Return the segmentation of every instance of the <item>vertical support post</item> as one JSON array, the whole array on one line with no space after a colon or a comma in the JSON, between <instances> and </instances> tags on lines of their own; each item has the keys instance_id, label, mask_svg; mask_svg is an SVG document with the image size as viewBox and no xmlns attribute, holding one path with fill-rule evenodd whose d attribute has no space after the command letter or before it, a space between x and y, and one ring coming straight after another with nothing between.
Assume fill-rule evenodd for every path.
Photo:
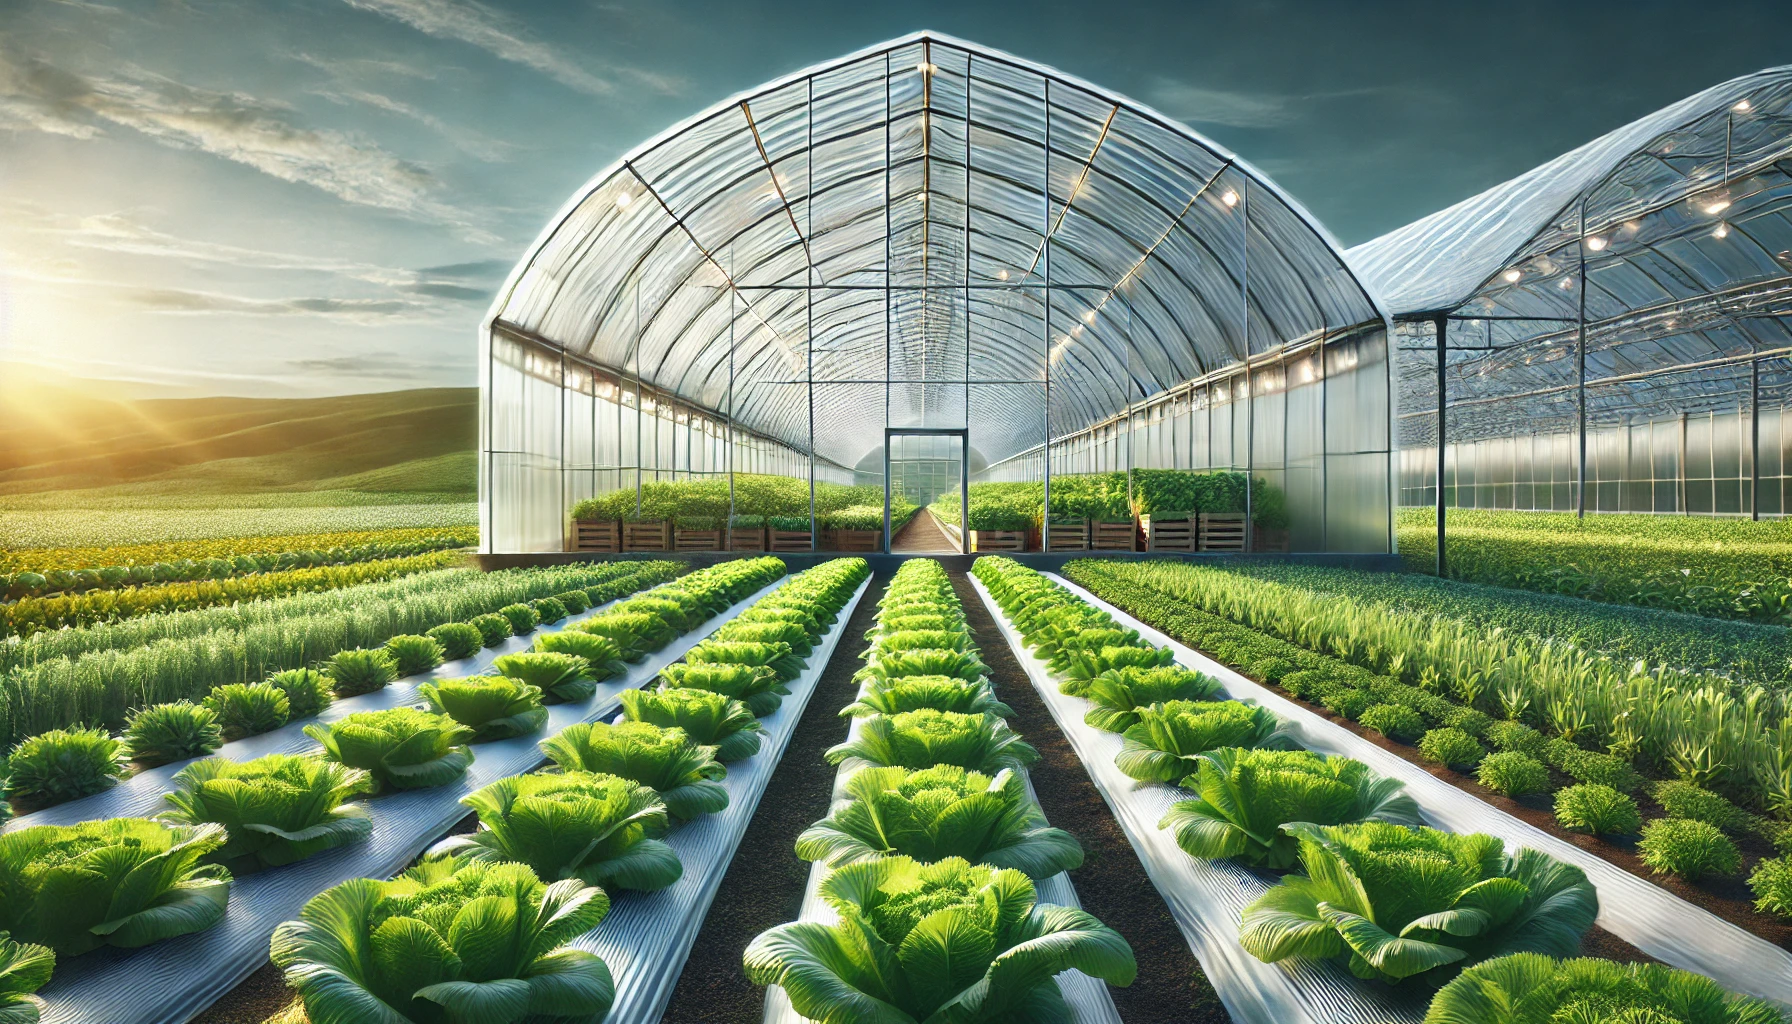
<instances>
[{"instance_id":1,"label":"vertical support post","mask_svg":"<svg viewBox=\"0 0 1792 1024\"><path fill-rule=\"evenodd\" d=\"M1438 432L1435 469L1436 548L1435 555L1435 573L1440 578L1445 578L1447 569L1446 550L1446 440L1447 381L1446 376L1448 315L1438 315L1434 320L1436 360L1437 416Z\"/></svg>"},{"instance_id":2,"label":"vertical support post","mask_svg":"<svg viewBox=\"0 0 1792 1024\"><path fill-rule=\"evenodd\" d=\"M885 153L884 181L885 193L885 252L884 295L885 317L885 365L883 373L885 392L885 514L884 531L886 552L893 548L891 521L891 495L889 413L891 404L890 375L892 331L891 284L893 266L892 225L892 149L891 128L892 106L890 54L885 53L885 106L884 117ZM968 520L968 510L961 510L961 520Z\"/></svg>"},{"instance_id":3,"label":"vertical support post","mask_svg":"<svg viewBox=\"0 0 1792 1024\"><path fill-rule=\"evenodd\" d=\"M635 284L633 300L634 328L631 346L631 361L635 363L635 405L637 413L636 419L635 470L635 487L636 493L635 516L639 517L642 506L642 455L643 405L642 384L639 365L640 322L639 303L639 279Z\"/></svg>"},{"instance_id":4,"label":"vertical support post","mask_svg":"<svg viewBox=\"0 0 1792 1024\"><path fill-rule=\"evenodd\" d=\"M733 414L735 409L735 329L738 315L735 304L738 293L730 283L727 415L726 454L728 477L728 521L725 525L724 536L728 538L731 547L732 520L735 514L735 447L736 443ZM732 251L731 245L729 250L730 282L734 281Z\"/></svg>"},{"instance_id":5,"label":"vertical support post","mask_svg":"<svg viewBox=\"0 0 1792 1024\"><path fill-rule=\"evenodd\" d=\"M1044 447L1042 523L1041 527L1042 549L1049 552L1051 548L1051 450L1052 444L1051 421L1051 359L1052 345L1050 328L1052 269L1051 264L1050 172L1051 148L1051 83L1048 78L1044 87L1044 122L1045 130L1043 172L1041 188L1042 206L1042 236L1044 283L1042 306L1043 369L1044 375L1043 439ZM964 512L968 527L968 507Z\"/></svg>"},{"instance_id":6,"label":"vertical support post","mask_svg":"<svg viewBox=\"0 0 1792 1024\"><path fill-rule=\"evenodd\" d=\"M1254 434L1255 430L1254 399L1255 386L1250 356L1249 317L1249 209L1251 193L1251 180L1247 178L1244 183L1240 203L1241 272L1240 276L1243 317L1242 339L1245 357L1243 378L1245 387L1246 415L1245 494L1245 551L1249 552L1255 549L1254 504Z\"/></svg>"},{"instance_id":7,"label":"vertical support post","mask_svg":"<svg viewBox=\"0 0 1792 1024\"><path fill-rule=\"evenodd\" d=\"M1759 424L1760 376L1759 357L1758 352L1751 360L1750 421L1750 447L1751 481L1750 500L1751 520L1756 521L1760 520L1759 497L1760 476L1759 471L1759 458L1760 428Z\"/></svg>"},{"instance_id":8,"label":"vertical support post","mask_svg":"<svg viewBox=\"0 0 1792 1024\"><path fill-rule=\"evenodd\" d=\"M559 356L558 391L559 421L556 428L559 436L558 476L559 492L558 498L559 517L562 530L562 550L566 550L573 530L570 520L568 505L565 501L567 468L566 446L567 441L566 394L566 352L561 348Z\"/></svg>"},{"instance_id":9,"label":"vertical support post","mask_svg":"<svg viewBox=\"0 0 1792 1024\"><path fill-rule=\"evenodd\" d=\"M816 282L812 258L807 258L809 248L805 238L804 248L806 257L805 284L805 358L807 375L809 500L811 551L819 550L819 539L815 511L816 482L815 477L815 463L816 459L813 349L813 296ZM806 113L805 195L813 198L813 79L809 78ZM805 203L805 236L812 236L813 201Z\"/></svg>"},{"instance_id":10,"label":"vertical support post","mask_svg":"<svg viewBox=\"0 0 1792 1024\"><path fill-rule=\"evenodd\" d=\"M1687 439L1688 433L1688 414L1683 410L1679 415L1678 459L1676 488L1678 509L1682 515L1689 515L1687 463L1688 449Z\"/></svg>"},{"instance_id":11,"label":"vertical support post","mask_svg":"<svg viewBox=\"0 0 1792 1024\"><path fill-rule=\"evenodd\" d=\"M1578 427L1577 485L1576 504L1577 516L1584 519L1586 511L1587 457L1586 346L1586 302L1585 199L1580 203L1579 230L1577 243L1578 261L1577 364L1577 405Z\"/></svg>"}]
</instances>

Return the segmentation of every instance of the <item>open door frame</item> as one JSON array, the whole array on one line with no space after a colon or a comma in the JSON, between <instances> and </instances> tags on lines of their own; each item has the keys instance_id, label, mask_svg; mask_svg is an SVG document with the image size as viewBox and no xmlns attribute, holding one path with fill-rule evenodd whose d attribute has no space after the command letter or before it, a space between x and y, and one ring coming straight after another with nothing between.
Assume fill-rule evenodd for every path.
<instances>
[{"instance_id":1,"label":"open door frame","mask_svg":"<svg viewBox=\"0 0 1792 1024\"><path fill-rule=\"evenodd\" d=\"M959 550L964 551L968 534L968 475L969 457L968 430L964 428L885 427L883 469L885 497L884 504L884 550L890 553L893 549L891 506L891 441L896 436L908 435L919 436L956 436L960 441L960 481L961 515Z\"/></svg>"}]
</instances>

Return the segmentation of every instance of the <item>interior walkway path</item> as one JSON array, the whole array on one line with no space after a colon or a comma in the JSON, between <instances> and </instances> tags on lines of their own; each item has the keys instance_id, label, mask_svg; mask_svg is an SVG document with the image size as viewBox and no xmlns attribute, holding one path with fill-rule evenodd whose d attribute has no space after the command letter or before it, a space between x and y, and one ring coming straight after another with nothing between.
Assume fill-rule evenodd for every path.
<instances>
[{"instance_id":1,"label":"interior walkway path","mask_svg":"<svg viewBox=\"0 0 1792 1024\"><path fill-rule=\"evenodd\" d=\"M950 537L924 508L914 516L892 539L892 552L897 553L958 553L957 549Z\"/></svg>"}]
</instances>

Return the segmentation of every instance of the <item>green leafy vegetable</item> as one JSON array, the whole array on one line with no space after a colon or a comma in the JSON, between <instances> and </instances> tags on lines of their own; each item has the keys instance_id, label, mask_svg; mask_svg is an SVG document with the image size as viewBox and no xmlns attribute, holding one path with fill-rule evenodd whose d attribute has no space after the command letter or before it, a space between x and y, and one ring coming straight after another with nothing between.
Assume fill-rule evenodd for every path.
<instances>
[{"instance_id":1,"label":"green leafy vegetable","mask_svg":"<svg viewBox=\"0 0 1792 1024\"><path fill-rule=\"evenodd\" d=\"M873 678L867 680L859 699L840 712L842 717L865 717L876 714L894 714L926 708L966 714L992 714L1005 718L1013 717L1013 710L995 697L993 689L986 679L972 681L946 676L912 676L889 680Z\"/></svg>"},{"instance_id":2,"label":"green leafy vegetable","mask_svg":"<svg viewBox=\"0 0 1792 1024\"><path fill-rule=\"evenodd\" d=\"M1558 961L1534 952L1520 952L1469 967L1435 994L1424 1024L1710 1024L1782 1024L1782 1013L1764 1001L1726 992L1709 978L1654 963L1622 964L1592 957Z\"/></svg>"},{"instance_id":3,"label":"green leafy vegetable","mask_svg":"<svg viewBox=\"0 0 1792 1024\"><path fill-rule=\"evenodd\" d=\"M781 683L797 678L804 667L804 660L793 651L787 643L779 642L736 641L708 639L689 650L685 656L686 662L693 665L716 664L763 666L772 669Z\"/></svg>"},{"instance_id":4,"label":"green leafy vegetable","mask_svg":"<svg viewBox=\"0 0 1792 1024\"><path fill-rule=\"evenodd\" d=\"M889 680L913 676L947 676L973 681L987 676L990 670L974 653L952 649L919 649L884 653L874 662L859 670L854 679L862 680L870 678Z\"/></svg>"},{"instance_id":5,"label":"green leafy vegetable","mask_svg":"<svg viewBox=\"0 0 1792 1024\"><path fill-rule=\"evenodd\" d=\"M55 953L46 946L28 943L19 943L0 932L0 1024L38 1024L44 1004L33 993L49 981L55 967Z\"/></svg>"},{"instance_id":6,"label":"green leafy vegetable","mask_svg":"<svg viewBox=\"0 0 1792 1024\"><path fill-rule=\"evenodd\" d=\"M1239 941L1249 953L1269 963L1290 957L1343 958L1356 976L1394 982L1435 971L1430 978L1442 981L1461 967L1513 952L1539 952L1560 957L1573 954L1598 913L1597 893L1582 871L1527 848L1507 855L1499 838L1372 822L1332 827L1293 822L1282 827L1297 838L1306 875L1292 874L1244 909Z\"/></svg>"},{"instance_id":7,"label":"green leafy vegetable","mask_svg":"<svg viewBox=\"0 0 1792 1024\"><path fill-rule=\"evenodd\" d=\"M369 772L374 794L389 789L417 789L444 785L462 776L475 758L468 745L473 731L449 717L407 707L351 714L333 723L306 725L304 732L323 745L326 759Z\"/></svg>"},{"instance_id":8,"label":"green leafy vegetable","mask_svg":"<svg viewBox=\"0 0 1792 1024\"><path fill-rule=\"evenodd\" d=\"M503 676L477 676L460 679L444 679L420 685L417 690L435 713L446 715L472 731L471 742L478 743L511 738L540 731L550 717L542 702L542 691L538 687Z\"/></svg>"},{"instance_id":9,"label":"green leafy vegetable","mask_svg":"<svg viewBox=\"0 0 1792 1024\"><path fill-rule=\"evenodd\" d=\"M618 723L576 723L540 744L543 752L564 770L608 773L655 789L673 818L686 820L725 809L729 801L727 791L719 784L728 771L716 758L716 747L696 744L682 728L665 727L642 721L626 721Z\"/></svg>"},{"instance_id":10,"label":"green leafy vegetable","mask_svg":"<svg viewBox=\"0 0 1792 1024\"><path fill-rule=\"evenodd\" d=\"M1020 768L1038 759L1038 752L1010 729L1002 719L992 714L971 715L923 709L889 716L879 715L865 719L858 737L835 746L825 753L830 763L838 764L853 757L872 765L920 769L943 763L992 774L1005 768Z\"/></svg>"},{"instance_id":11,"label":"green leafy vegetable","mask_svg":"<svg viewBox=\"0 0 1792 1024\"><path fill-rule=\"evenodd\" d=\"M798 836L797 853L802 859L840 865L897 853L927 864L952 857L1000 868L1013 868L1038 880L1081 865L1084 851L1068 832L1049 826L1027 792L1024 778L1007 769L992 777L948 764L915 771L897 767L867 768L852 774L845 785L848 803Z\"/></svg>"},{"instance_id":12,"label":"green leafy vegetable","mask_svg":"<svg viewBox=\"0 0 1792 1024\"><path fill-rule=\"evenodd\" d=\"M1122 668L1109 671L1087 682L1081 695L1094 705L1085 715L1086 724L1106 731L1122 733L1140 721L1139 708L1169 701L1213 701L1224 695L1217 680L1175 665L1151 668Z\"/></svg>"},{"instance_id":13,"label":"green leafy vegetable","mask_svg":"<svg viewBox=\"0 0 1792 1024\"><path fill-rule=\"evenodd\" d=\"M1286 749L1292 746L1278 717L1263 706L1233 701L1172 701L1136 709L1139 721L1124 731L1122 750L1114 757L1117 768L1139 781L1174 783L1197 770L1200 756L1220 748L1255 748Z\"/></svg>"},{"instance_id":14,"label":"green leafy vegetable","mask_svg":"<svg viewBox=\"0 0 1792 1024\"><path fill-rule=\"evenodd\" d=\"M237 872L292 863L321 852L367 838L373 826L366 805L347 801L370 785L368 772L315 758L273 754L242 763L214 757L187 766L173 777L174 790L164 796L171 807L160 819L189 826L213 822L226 828L229 840L210 857Z\"/></svg>"},{"instance_id":15,"label":"green leafy vegetable","mask_svg":"<svg viewBox=\"0 0 1792 1024\"><path fill-rule=\"evenodd\" d=\"M537 651L504 655L494 660L492 667L502 676L533 686L541 691L543 703L571 703L589 700L595 693L596 683L586 675L590 662L576 654L551 651ZM572 634L613 650L615 646L602 638L584 634ZM562 634L548 634L541 639Z\"/></svg>"},{"instance_id":16,"label":"green leafy vegetable","mask_svg":"<svg viewBox=\"0 0 1792 1024\"><path fill-rule=\"evenodd\" d=\"M101 729L77 729L73 730L51 730L23 740L15 747L8 760L10 775L6 782L9 799L45 806L90 795L115 786L123 774L125 751L122 743Z\"/></svg>"},{"instance_id":17,"label":"green leafy vegetable","mask_svg":"<svg viewBox=\"0 0 1792 1024\"><path fill-rule=\"evenodd\" d=\"M589 885L654 892L676 882L682 875L681 862L669 845L649 835L665 831L667 809L653 789L617 776L581 771L513 776L487 785L460 801L478 814L483 828L471 834L451 836L432 847L430 857L453 857L459 862L515 862L527 864L538 876L557 879L575 878Z\"/></svg>"},{"instance_id":18,"label":"green leafy vegetable","mask_svg":"<svg viewBox=\"0 0 1792 1024\"><path fill-rule=\"evenodd\" d=\"M624 675L628 670L620 648L613 640L597 634L573 630L563 630L540 635L534 645L535 652L571 655L583 659L585 663L581 673L587 679L601 681Z\"/></svg>"},{"instance_id":19,"label":"green leafy vegetable","mask_svg":"<svg viewBox=\"0 0 1792 1024\"><path fill-rule=\"evenodd\" d=\"M143 818L116 818L67 826L34 826L0 836L0 928L17 940L49 946L60 956L80 955L104 945L132 948L210 928L223 918L231 876L225 868L199 862L226 842L225 829L213 823L196 827L167 826Z\"/></svg>"},{"instance_id":20,"label":"green leafy vegetable","mask_svg":"<svg viewBox=\"0 0 1792 1024\"><path fill-rule=\"evenodd\" d=\"M286 725L290 719L290 702L284 689L269 683L231 684L215 688L203 701L204 706L215 714L225 740L232 741L268 732Z\"/></svg>"},{"instance_id":21,"label":"green leafy vegetable","mask_svg":"<svg viewBox=\"0 0 1792 1024\"><path fill-rule=\"evenodd\" d=\"M540 623L540 614L529 604L517 603L502 607L497 612L508 622L513 636L523 636L535 630Z\"/></svg>"},{"instance_id":22,"label":"green leafy vegetable","mask_svg":"<svg viewBox=\"0 0 1792 1024\"><path fill-rule=\"evenodd\" d=\"M354 649L339 652L332 657L324 671L331 679L335 693L341 697L354 696L379 690L398 678L397 660L385 650Z\"/></svg>"},{"instance_id":23,"label":"green leafy vegetable","mask_svg":"<svg viewBox=\"0 0 1792 1024\"><path fill-rule=\"evenodd\" d=\"M209 754L223 743L223 736L213 710L186 701L148 707L134 712L127 722L124 737L128 757L147 768Z\"/></svg>"},{"instance_id":24,"label":"green leafy vegetable","mask_svg":"<svg viewBox=\"0 0 1792 1024\"><path fill-rule=\"evenodd\" d=\"M1377 776L1359 761L1307 752L1221 748L1198 757L1198 770L1181 782L1198 796L1173 805L1158 826L1173 829L1179 846L1193 857L1208 859L1232 857L1254 867L1281 869L1294 864L1299 848L1297 838L1281 829L1289 822L1334 825L1371 821L1417 826L1422 820L1418 807L1397 780Z\"/></svg>"},{"instance_id":25,"label":"green leafy vegetable","mask_svg":"<svg viewBox=\"0 0 1792 1024\"><path fill-rule=\"evenodd\" d=\"M390 1024L452 1022L471 1024L518 1024L534 1011L562 1020L598 1020L614 1001L614 982L603 960L566 943L599 924L610 904L602 890L569 878L546 886L526 865L470 863L456 869L450 860L425 861L394 880L354 879L326 891L308 902L297 921L284 922L273 935L271 956L303 999L309 1024Z\"/></svg>"},{"instance_id":26,"label":"green leafy vegetable","mask_svg":"<svg viewBox=\"0 0 1792 1024\"><path fill-rule=\"evenodd\" d=\"M843 866L822 883L821 896L839 912L838 925L798 922L776 926L752 940L743 957L747 975L757 985L781 984L798 1013L821 1024L875 1021L884 1024L923 1021L979 1022L1068 1021L1072 1015L1052 976L1072 968L1117 986L1129 985L1138 971L1131 949L1119 935L1082 910L1037 904L1033 883L1022 872L972 865L956 857L925 867L903 856Z\"/></svg>"},{"instance_id":27,"label":"green leafy vegetable","mask_svg":"<svg viewBox=\"0 0 1792 1024\"><path fill-rule=\"evenodd\" d=\"M776 711L781 705L782 695L790 692L780 681L776 672L768 665L717 663L686 663L670 665L660 673L662 685L668 688L681 687L708 690L742 701L755 717L764 717Z\"/></svg>"},{"instance_id":28,"label":"green leafy vegetable","mask_svg":"<svg viewBox=\"0 0 1792 1024\"><path fill-rule=\"evenodd\" d=\"M486 645L484 635L478 627L470 623L444 623L428 630L425 634L442 646L444 661L456 661L473 657ZM502 640L503 636L496 638Z\"/></svg>"},{"instance_id":29,"label":"green leafy vegetable","mask_svg":"<svg viewBox=\"0 0 1792 1024\"><path fill-rule=\"evenodd\" d=\"M297 720L316 716L333 703L334 698L329 679L316 670L300 668L281 671L270 675L265 682L279 689L287 696L289 720Z\"/></svg>"},{"instance_id":30,"label":"green leafy vegetable","mask_svg":"<svg viewBox=\"0 0 1792 1024\"><path fill-rule=\"evenodd\" d=\"M402 678L420 674L438 666L443 662L445 653L442 645L430 636L406 634L389 638L383 648L394 659L397 677Z\"/></svg>"},{"instance_id":31,"label":"green leafy vegetable","mask_svg":"<svg viewBox=\"0 0 1792 1024\"><path fill-rule=\"evenodd\" d=\"M725 763L739 761L759 751L763 729L745 703L712 691L682 687L649 691L637 689L624 690L619 695L627 720L684 730L691 739L700 744L715 747L717 760Z\"/></svg>"}]
</instances>

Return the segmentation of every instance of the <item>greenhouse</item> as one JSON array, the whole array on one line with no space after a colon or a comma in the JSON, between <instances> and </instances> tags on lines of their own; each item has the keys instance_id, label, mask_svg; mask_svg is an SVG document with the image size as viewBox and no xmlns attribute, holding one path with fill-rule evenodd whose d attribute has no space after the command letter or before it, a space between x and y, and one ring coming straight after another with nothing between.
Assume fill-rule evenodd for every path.
<instances>
[{"instance_id":1,"label":"greenhouse","mask_svg":"<svg viewBox=\"0 0 1792 1024\"><path fill-rule=\"evenodd\" d=\"M1173 120L1094 86L995 50L920 33L797 73L721 103L635 149L573 194L510 276L480 333L482 542L489 552L744 547L759 528L775 551L887 543L906 521L907 504L928 505L961 549L1083 549L1142 514L1197 535L1205 513L1232 548L1383 553L1392 550L1391 402L1386 319L1321 225L1258 170ZM578 519L622 524L624 537L579 545ZM961 536L957 504L967 500L975 540ZM925 463L939 491L917 493Z\"/></svg>"}]
</instances>

